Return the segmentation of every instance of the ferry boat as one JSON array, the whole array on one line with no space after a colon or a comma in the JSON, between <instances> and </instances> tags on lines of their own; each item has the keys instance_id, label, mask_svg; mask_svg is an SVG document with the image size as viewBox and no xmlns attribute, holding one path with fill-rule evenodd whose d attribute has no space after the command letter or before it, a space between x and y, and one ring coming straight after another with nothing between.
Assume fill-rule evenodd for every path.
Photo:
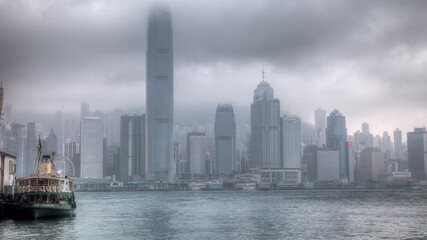
<instances>
[{"instance_id":1,"label":"ferry boat","mask_svg":"<svg viewBox=\"0 0 427 240\"><path fill-rule=\"evenodd\" d=\"M73 179L61 174L62 173L54 168L55 154L54 150L51 155L42 155L41 148L41 142L39 138L39 144L37 161L34 173L29 176L15 179L15 188L14 201L9 204L10 216L8 217L15 218L36 219L50 217L58 217L62 216L73 215L76 208L76 203L74 193L74 181Z\"/></svg>"}]
</instances>

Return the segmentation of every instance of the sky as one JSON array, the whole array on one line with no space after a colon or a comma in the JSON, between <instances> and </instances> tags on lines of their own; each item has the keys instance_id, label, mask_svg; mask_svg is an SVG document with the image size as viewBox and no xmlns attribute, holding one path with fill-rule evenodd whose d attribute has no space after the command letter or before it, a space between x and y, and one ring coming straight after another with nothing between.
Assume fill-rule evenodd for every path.
<instances>
[{"instance_id":1,"label":"sky","mask_svg":"<svg viewBox=\"0 0 427 240\"><path fill-rule=\"evenodd\" d=\"M274 89L275 97L280 100L282 114L295 114L307 122L314 123L314 110L320 107L329 113L337 108L346 117L348 134L360 129L363 122L369 122L371 132L381 135L387 130L390 136L397 127L406 132L427 125L427 27L427 1L303 1L193 0L176 0L167 2L172 14L174 58L174 95L175 119L177 123L213 122L217 103L232 103L237 120L250 123L250 105L253 99L253 91L262 79L263 68L265 79ZM145 113L145 60L147 17L150 7L156 1L74 0L0 0L0 79L5 89L5 102L12 104L15 116L25 115L35 119L41 116L52 116L60 109L65 115L79 116L81 101L89 102L92 110L112 111L117 108L131 114Z\"/></svg>"}]
</instances>

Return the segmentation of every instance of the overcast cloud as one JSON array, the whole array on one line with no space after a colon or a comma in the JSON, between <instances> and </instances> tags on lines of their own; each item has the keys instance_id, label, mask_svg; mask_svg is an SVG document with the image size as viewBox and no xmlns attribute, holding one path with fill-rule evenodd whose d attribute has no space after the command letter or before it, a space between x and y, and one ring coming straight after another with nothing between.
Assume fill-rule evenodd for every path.
<instances>
[{"instance_id":1,"label":"overcast cloud","mask_svg":"<svg viewBox=\"0 0 427 240\"><path fill-rule=\"evenodd\" d=\"M346 116L349 135L359 129L362 122L369 122L372 133L381 134L384 130L390 133L397 127L409 132L413 127L427 125L427 27L427 2L423 1L231 1L181 1L169 2L173 21L175 77L175 115L177 122L196 121L202 122L213 121L216 106L220 101L233 103L237 119L249 122L249 112L254 90L261 79L261 72L264 65L266 79L275 90L275 97L280 98L282 114L288 111L308 122L314 122L314 109L321 107L330 112L336 108ZM81 101L90 102L91 108L107 111L120 108L130 113L145 113L145 60L147 15L152 2L101 0L97 1L55 0L32 1L0 0L0 77L6 92L5 101L12 104L15 112L27 112L33 114L52 114L59 109L66 114L79 114Z\"/></svg>"}]
</instances>

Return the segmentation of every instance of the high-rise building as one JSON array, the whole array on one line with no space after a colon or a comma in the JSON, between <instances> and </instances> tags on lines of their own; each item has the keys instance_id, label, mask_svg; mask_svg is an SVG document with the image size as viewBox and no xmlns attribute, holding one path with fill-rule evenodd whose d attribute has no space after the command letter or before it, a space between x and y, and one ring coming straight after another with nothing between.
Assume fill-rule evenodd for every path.
<instances>
[{"instance_id":1,"label":"high-rise building","mask_svg":"<svg viewBox=\"0 0 427 240\"><path fill-rule=\"evenodd\" d=\"M401 159L403 157L402 150L402 134L401 129L400 131L398 127L394 132L394 158L397 159Z\"/></svg>"},{"instance_id":2,"label":"high-rise building","mask_svg":"<svg viewBox=\"0 0 427 240\"><path fill-rule=\"evenodd\" d=\"M379 148L364 148L360 154L360 162L358 172L360 182L361 181L377 181L380 174L384 172L385 172L384 155Z\"/></svg>"},{"instance_id":3,"label":"high-rise building","mask_svg":"<svg viewBox=\"0 0 427 240\"><path fill-rule=\"evenodd\" d=\"M346 165L345 167L346 175L345 175L349 183L350 182L354 182L355 180L355 174L354 176L355 170L355 154L354 147L352 142L346 142Z\"/></svg>"},{"instance_id":4,"label":"high-rise building","mask_svg":"<svg viewBox=\"0 0 427 240\"><path fill-rule=\"evenodd\" d=\"M281 118L281 153L283 164L283 168L294 168L301 169L301 123L300 118L290 115L286 115Z\"/></svg>"},{"instance_id":5,"label":"high-rise building","mask_svg":"<svg viewBox=\"0 0 427 240\"><path fill-rule=\"evenodd\" d=\"M427 132L425 127L421 128L415 128L413 132L407 132L408 164L408 168L411 173L414 180L427 180Z\"/></svg>"},{"instance_id":6,"label":"high-rise building","mask_svg":"<svg viewBox=\"0 0 427 240\"><path fill-rule=\"evenodd\" d=\"M369 134L369 124L367 122L363 122L365 123L362 123L362 133L365 134Z\"/></svg>"},{"instance_id":7,"label":"high-rise building","mask_svg":"<svg viewBox=\"0 0 427 240\"><path fill-rule=\"evenodd\" d=\"M340 177L344 178L347 177L346 172L346 151L347 131L345 117L336 109L330 113L331 114L327 117L326 140L326 148L330 150L337 150L339 153L339 169Z\"/></svg>"},{"instance_id":8,"label":"high-rise building","mask_svg":"<svg viewBox=\"0 0 427 240\"><path fill-rule=\"evenodd\" d=\"M146 172L146 163L145 159L146 155L145 147L146 135L145 126L146 122L145 115L140 116L136 116L123 115L121 118L121 132L120 155L120 178L122 181L139 180L145 178Z\"/></svg>"},{"instance_id":9,"label":"high-rise building","mask_svg":"<svg viewBox=\"0 0 427 240\"><path fill-rule=\"evenodd\" d=\"M305 165L305 168L303 168L304 175L306 176L306 180L310 182L317 181L317 152L318 148L317 144L315 145L308 145L304 146L303 161L303 165Z\"/></svg>"},{"instance_id":10,"label":"high-rise building","mask_svg":"<svg viewBox=\"0 0 427 240\"><path fill-rule=\"evenodd\" d=\"M80 146L78 142L74 141L73 142L69 142L65 144L64 145L64 157L65 157L71 160L75 157L73 156L80 153Z\"/></svg>"},{"instance_id":11,"label":"high-rise building","mask_svg":"<svg viewBox=\"0 0 427 240\"><path fill-rule=\"evenodd\" d=\"M384 131L383 134L381 142L381 149L384 154L384 160L386 161L390 161L391 145L391 140L389 134L388 136L388 132Z\"/></svg>"},{"instance_id":12,"label":"high-rise building","mask_svg":"<svg viewBox=\"0 0 427 240\"><path fill-rule=\"evenodd\" d=\"M360 144L362 149L364 148L368 148L373 147L373 136L369 131L369 125L367 122L363 122L365 123L362 123L362 130L358 144L352 145L355 146L357 150L358 149Z\"/></svg>"},{"instance_id":13,"label":"high-rise building","mask_svg":"<svg viewBox=\"0 0 427 240\"><path fill-rule=\"evenodd\" d=\"M104 152L103 150L104 144L102 119L95 117L85 117L81 122L81 130L80 137L81 135L80 158L80 176L83 178L103 178L103 156Z\"/></svg>"},{"instance_id":14,"label":"high-rise building","mask_svg":"<svg viewBox=\"0 0 427 240\"><path fill-rule=\"evenodd\" d=\"M45 155L51 155L53 151L57 152L58 147L58 143L57 136L54 131L52 128L46 139L44 139L42 147L42 153Z\"/></svg>"},{"instance_id":15,"label":"high-rise building","mask_svg":"<svg viewBox=\"0 0 427 240\"><path fill-rule=\"evenodd\" d=\"M206 168L206 138L205 133L192 132L187 134L187 159L189 163L189 169L191 174L205 174Z\"/></svg>"},{"instance_id":16,"label":"high-rise building","mask_svg":"<svg viewBox=\"0 0 427 240\"><path fill-rule=\"evenodd\" d=\"M16 157L14 164L16 165L16 172L15 177L23 177L24 175L25 164L24 160L26 149L24 148L25 144L25 125L19 124L12 122L7 128L4 134L4 151L9 154Z\"/></svg>"},{"instance_id":17,"label":"high-rise building","mask_svg":"<svg viewBox=\"0 0 427 240\"><path fill-rule=\"evenodd\" d=\"M113 146L119 146L120 144L120 133L121 123L120 125L121 116L123 115L121 110L120 109L116 109L116 110L108 115L108 136L107 134L108 145Z\"/></svg>"},{"instance_id":18,"label":"high-rise building","mask_svg":"<svg viewBox=\"0 0 427 240\"><path fill-rule=\"evenodd\" d=\"M274 98L273 89L263 78L263 80L254 91L253 103L251 105L251 168L258 168L269 169L282 168L282 163L280 155L280 100Z\"/></svg>"},{"instance_id":19,"label":"high-rise building","mask_svg":"<svg viewBox=\"0 0 427 240\"><path fill-rule=\"evenodd\" d=\"M57 136L57 144L56 155L59 156L63 156L63 144L65 143L64 130L64 121L63 114L61 111L57 111L55 115L55 126L54 130Z\"/></svg>"},{"instance_id":20,"label":"high-rise building","mask_svg":"<svg viewBox=\"0 0 427 240\"><path fill-rule=\"evenodd\" d=\"M13 111L12 104L8 103L7 103L5 107L5 121L6 125L8 125L12 123L12 115Z\"/></svg>"},{"instance_id":21,"label":"high-rise building","mask_svg":"<svg viewBox=\"0 0 427 240\"><path fill-rule=\"evenodd\" d=\"M162 179L173 183L175 179L175 164L173 160L173 58L172 35L172 28L171 15L169 10L166 6L158 5L151 9L148 21L147 34L146 73L146 91L147 141L147 156L149 175L149 179L155 180Z\"/></svg>"},{"instance_id":22,"label":"high-rise building","mask_svg":"<svg viewBox=\"0 0 427 240\"><path fill-rule=\"evenodd\" d=\"M317 165L317 181L336 181L340 179L339 160L339 151L334 150L330 150L318 149L316 155Z\"/></svg>"},{"instance_id":23,"label":"high-rise building","mask_svg":"<svg viewBox=\"0 0 427 240\"><path fill-rule=\"evenodd\" d=\"M374 148L378 148L381 149L382 142L381 141L381 136L377 135L373 137L373 146Z\"/></svg>"},{"instance_id":24,"label":"high-rise building","mask_svg":"<svg viewBox=\"0 0 427 240\"><path fill-rule=\"evenodd\" d=\"M78 133L79 131L78 124L74 119L66 118L64 120L64 144L67 143L73 142L78 140Z\"/></svg>"},{"instance_id":25,"label":"high-rise building","mask_svg":"<svg viewBox=\"0 0 427 240\"><path fill-rule=\"evenodd\" d=\"M26 152L24 172L24 175L27 176L31 174L36 160L37 154L37 146L36 131L35 122L27 122Z\"/></svg>"},{"instance_id":26,"label":"high-rise building","mask_svg":"<svg viewBox=\"0 0 427 240\"><path fill-rule=\"evenodd\" d=\"M222 174L227 173L231 173L236 170L236 125L235 121L233 108L231 104L219 104L216 111L214 133L215 131L215 145L216 169L216 173Z\"/></svg>"},{"instance_id":27,"label":"high-rise building","mask_svg":"<svg viewBox=\"0 0 427 240\"><path fill-rule=\"evenodd\" d=\"M90 108L89 103L85 102L82 102L81 105L81 118L80 118L81 120L86 117L90 116Z\"/></svg>"},{"instance_id":28,"label":"high-rise building","mask_svg":"<svg viewBox=\"0 0 427 240\"><path fill-rule=\"evenodd\" d=\"M120 147L118 146L107 146L105 151L104 152L104 176L107 176L112 177L113 175L118 177L120 174L119 169L120 171Z\"/></svg>"},{"instance_id":29,"label":"high-rise building","mask_svg":"<svg viewBox=\"0 0 427 240\"><path fill-rule=\"evenodd\" d=\"M326 136L325 132L326 124L326 112L324 109L318 108L319 109L315 110L315 124L316 138L318 147L324 147L326 143Z\"/></svg>"}]
</instances>

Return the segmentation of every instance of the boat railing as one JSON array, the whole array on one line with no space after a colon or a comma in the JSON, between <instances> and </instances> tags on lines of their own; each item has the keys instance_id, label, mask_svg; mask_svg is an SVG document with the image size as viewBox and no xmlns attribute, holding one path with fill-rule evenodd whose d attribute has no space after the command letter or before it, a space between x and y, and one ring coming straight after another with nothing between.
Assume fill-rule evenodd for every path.
<instances>
[{"instance_id":1,"label":"boat railing","mask_svg":"<svg viewBox=\"0 0 427 240\"><path fill-rule=\"evenodd\" d=\"M58 193L63 192L63 187L57 184L53 185L49 184L50 185L28 185L20 186L15 189L17 193L21 193L38 192L53 192Z\"/></svg>"}]
</instances>

